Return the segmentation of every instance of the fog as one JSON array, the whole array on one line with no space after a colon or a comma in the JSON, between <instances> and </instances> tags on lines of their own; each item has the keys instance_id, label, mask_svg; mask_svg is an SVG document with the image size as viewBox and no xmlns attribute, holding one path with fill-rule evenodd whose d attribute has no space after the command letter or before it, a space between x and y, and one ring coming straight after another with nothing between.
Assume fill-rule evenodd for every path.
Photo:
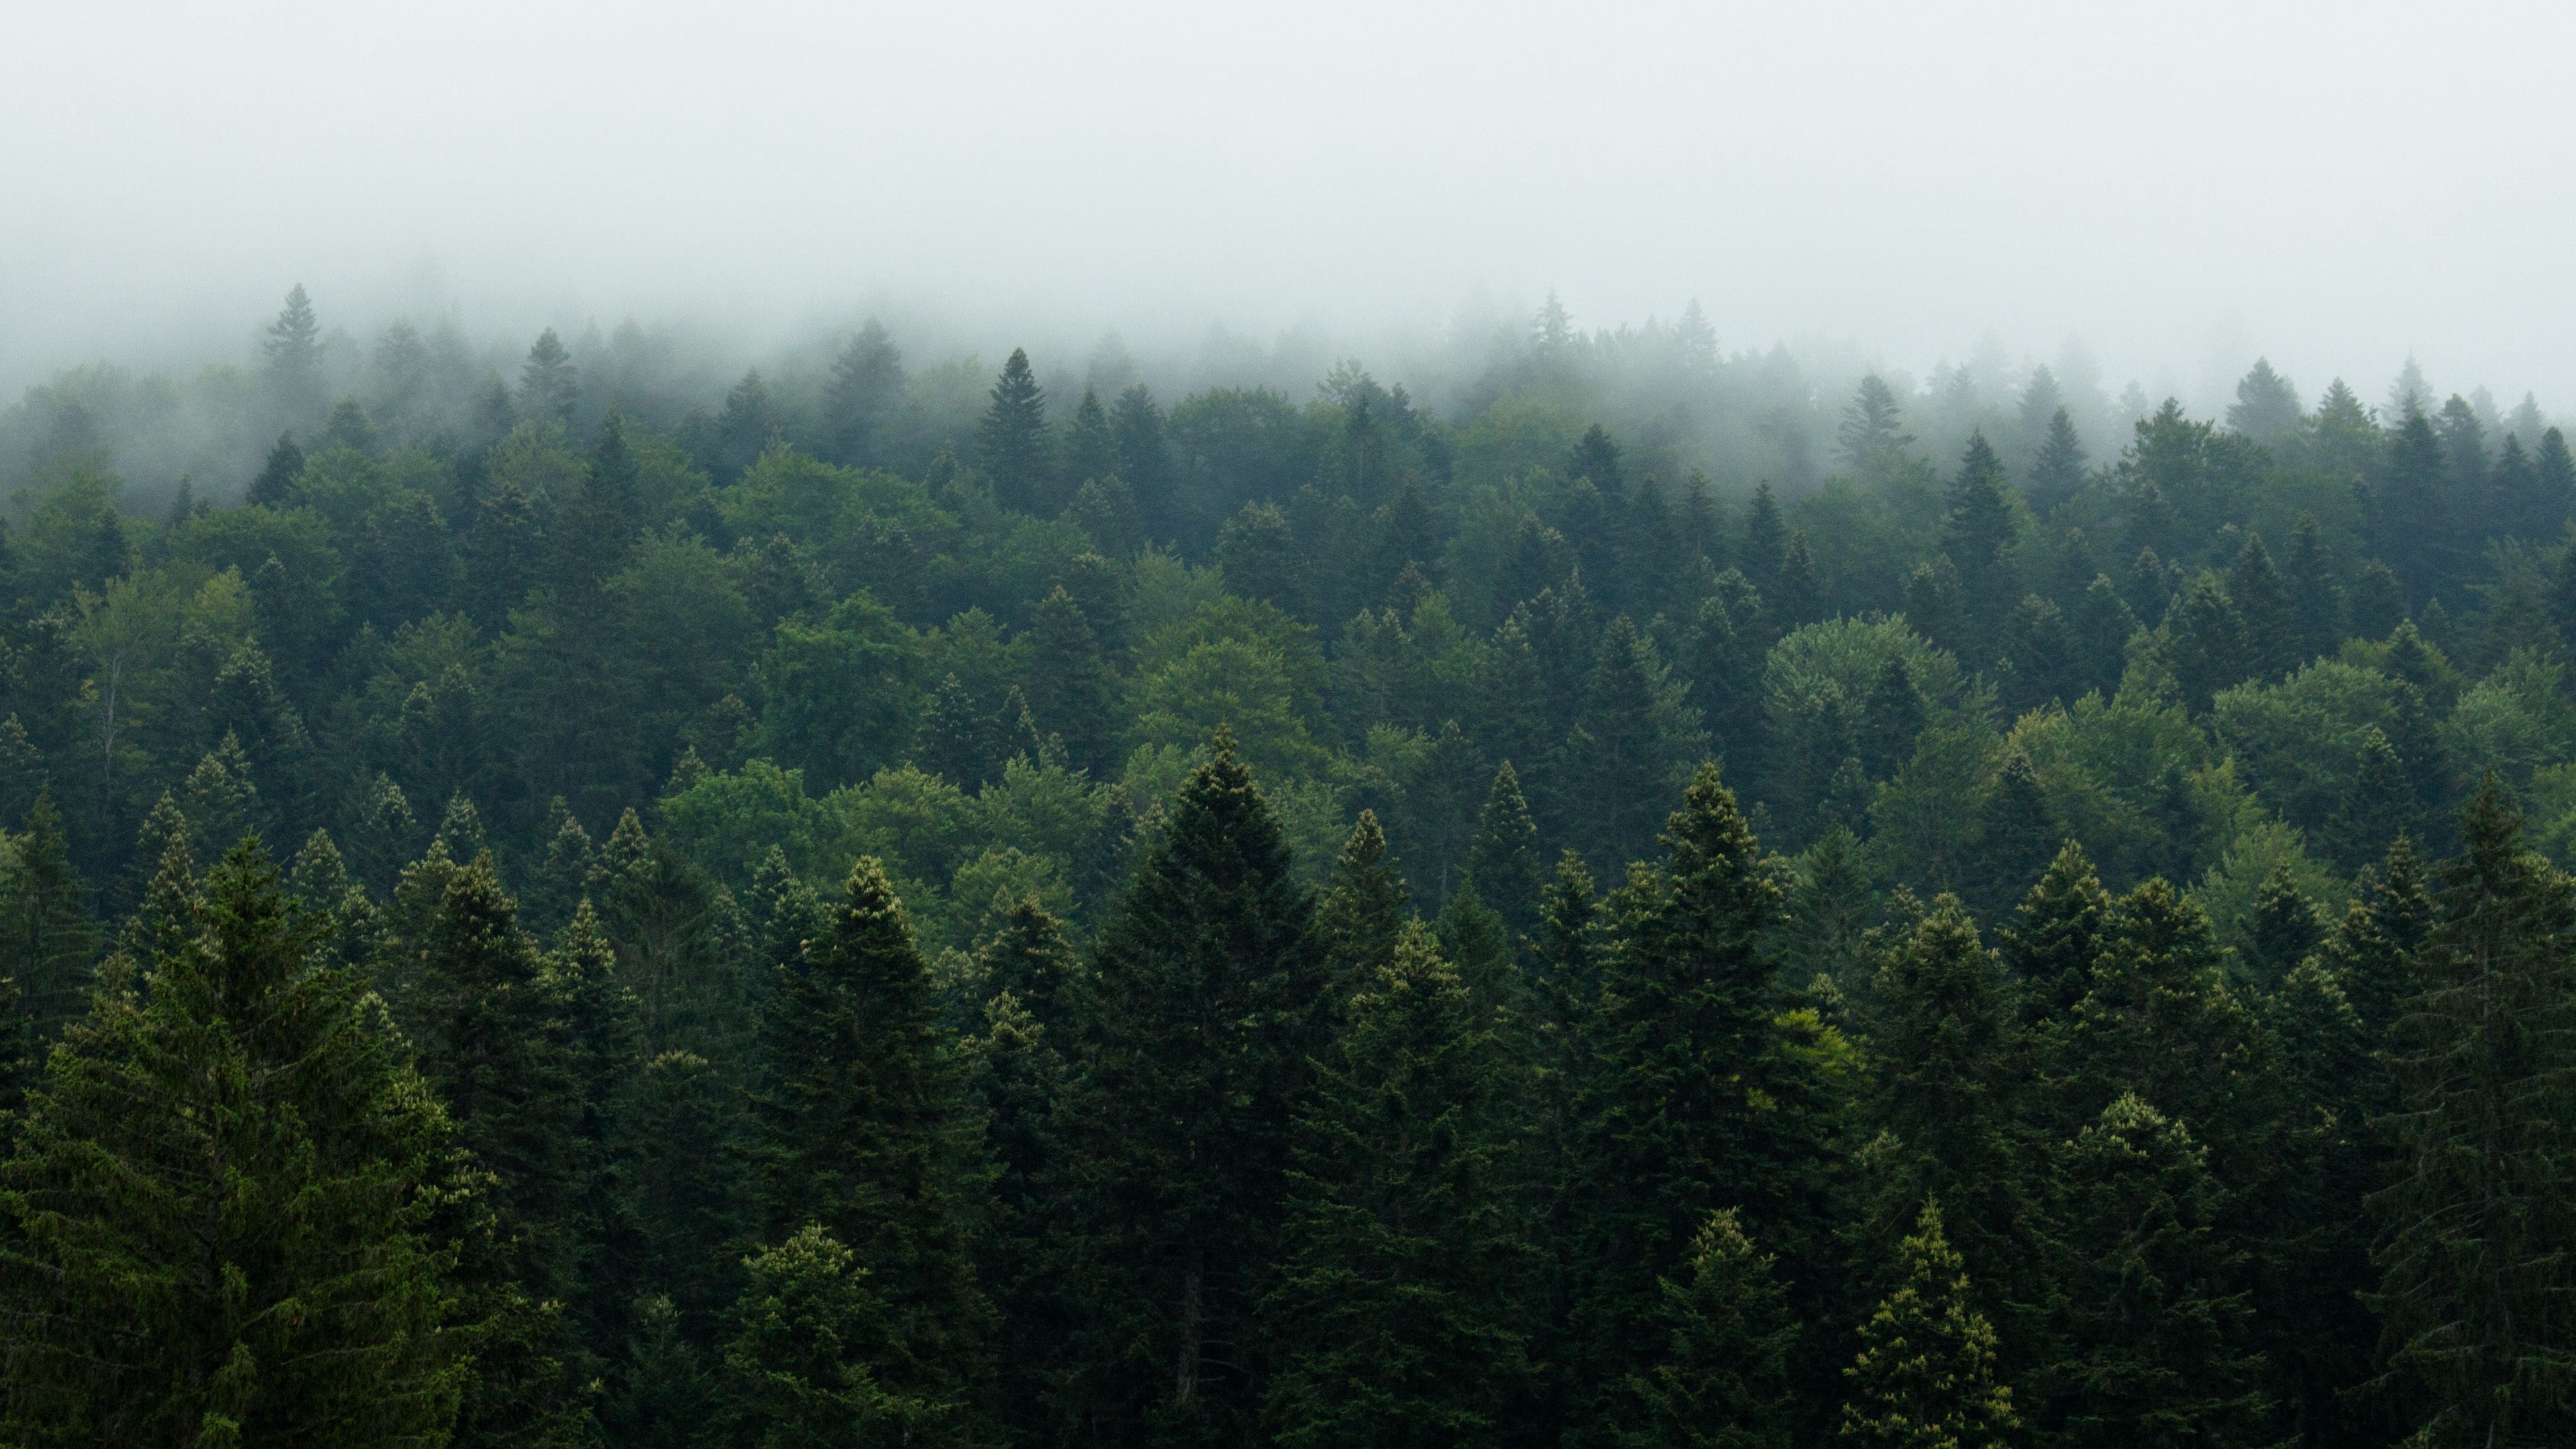
<instances>
[{"instance_id":1,"label":"fog","mask_svg":"<svg viewBox=\"0 0 2576 1449\"><path fill-rule=\"evenodd\" d=\"M1237 6L540 6L450 3L396 7L15 6L1 22L0 396L91 360L167 370L247 360L287 286L306 284L329 326L362 341L398 313L520 348L536 326L670 325L750 359L879 313L911 337L914 359L1052 345L1060 367L1113 331L1144 358L1202 347L1211 330L1306 355L1357 351L1390 377L1557 294L1585 328L1667 319L1697 298L1726 350L1847 356L1920 375L1983 351L2021 367L2081 342L2115 394L2129 378L2209 412L2258 352L2314 394L2337 374L2374 402L2410 354L2441 394L2486 385L2508 405L2530 388L2552 415L2576 408L2576 270L2567 265L2576 118L2564 78L2576 17L2566 6L2183 5Z\"/></svg>"}]
</instances>

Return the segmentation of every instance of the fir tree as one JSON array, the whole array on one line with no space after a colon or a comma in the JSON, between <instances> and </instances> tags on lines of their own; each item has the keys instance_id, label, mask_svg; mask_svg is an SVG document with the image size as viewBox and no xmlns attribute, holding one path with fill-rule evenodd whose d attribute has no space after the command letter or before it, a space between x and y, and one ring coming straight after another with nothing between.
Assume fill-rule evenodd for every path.
<instances>
[{"instance_id":1,"label":"fir tree","mask_svg":"<svg viewBox=\"0 0 2576 1449\"><path fill-rule=\"evenodd\" d=\"M1409 920L1405 885L1386 861L1386 839L1373 811L1364 809L1343 847L1328 886L1321 897L1315 919L1316 938L1324 950L1338 998L1369 988L1391 957L1399 934Z\"/></svg>"},{"instance_id":2,"label":"fir tree","mask_svg":"<svg viewBox=\"0 0 2576 1449\"><path fill-rule=\"evenodd\" d=\"M118 966L117 982L56 1051L0 1176L0 1207L11 1227L0 1243L1 1436L20 1443L400 1445L445 1442L456 1415L474 1329L454 1272L461 1239L478 1231L480 1175L468 1169L444 1113L407 1066L401 1038L346 970L307 968L314 923L283 898L274 868L247 842L221 862L168 952Z\"/></svg>"},{"instance_id":3,"label":"fir tree","mask_svg":"<svg viewBox=\"0 0 2576 1449\"><path fill-rule=\"evenodd\" d=\"M905 383L901 354L880 322L872 316L835 357L830 378L825 385L823 413L829 460L851 468L878 464L878 432L900 402Z\"/></svg>"},{"instance_id":4,"label":"fir tree","mask_svg":"<svg viewBox=\"0 0 2576 1449\"><path fill-rule=\"evenodd\" d=\"M2406 1001L2395 1041L2402 1102L2390 1125L2399 1155L2395 1180L2372 1200L2385 1230L2375 1257L2383 1277L2376 1298L2392 1377L2415 1389L2426 1442L2476 1444L2564 1442L2576 1429L2569 1398L2576 1381L2576 1323L2564 1310L2571 1266L2561 1248L2576 1231L2576 1155L2568 1136L2572 1002L2570 932L2576 930L2576 904L2566 877L2528 847L2519 817L2491 774L2460 817L2462 853L2443 870L2438 924L2423 951L2422 988Z\"/></svg>"},{"instance_id":5,"label":"fir tree","mask_svg":"<svg viewBox=\"0 0 2576 1449\"><path fill-rule=\"evenodd\" d=\"M2229 428L2274 449L2295 441L2306 422L2295 387L2260 357L2236 386L2236 402L2227 409L2226 421Z\"/></svg>"},{"instance_id":6,"label":"fir tree","mask_svg":"<svg viewBox=\"0 0 2576 1449\"><path fill-rule=\"evenodd\" d=\"M1288 1339L1268 1396L1281 1445L1440 1445L1507 1440L1524 1432L1532 1373L1518 1292L1528 1259L1494 1155L1502 1139L1490 1117L1496 1076L1493 1038L1471 1005L1469 992L1416 923L1369 974L1349 1006L1350 1022L1322 1075L1315 1104L1298 1118L1284 1264L1263 1311Z\"/></svg>"},{"instance_id":7,"label":"fir tree","mask_svg":"<svg viewBox=\"0 0 2576 1449\"><path fill-rule=\"evenodd\" d=\"M2009 553L2017 529L2006 496L2002 463L1980 433L1972 436L1950 489L1948 507L1941 524L1942 549L1958 572L1967 617L1986 628L1999 624L2021 591L2012 583Z\"/></svg>"},{"instance_id":8,"label":"fir tree","mask_svg":"<svg viewBox=\"0 0 2576 1449\"><path fill-rule=\"evenodd\" d=\"M562 424L570 423L579 392L578 370L552 327L543 330L531 347L522 366L519 393L519 410L524 417Z\"/></svg>"},{"instance_id":9,"label":"fir tree","mask_svg":"<svg viewBox=\"0 0 2576 1449\"><path fill-rule=\"evenodd\" d=\"M744 1261L749 1283L731 1313L731 1334L723 1348L725 1425L733 1442L769 1449L858 1449L879 1444L955 1443L961 1430L959 1405L896 1389L882 1379L910 1355L872 1271L822 1226L810 1224Z\"/></svg>"},{"instance_id":10,"label":"fir tree","mask_svg":"<svg viewBox=\"0 0 2576 1449\"><path fill-rule=\"evenodd\" d=\"M1294 882L1281 828L1223 730L1210 757L1180 791L1163 832L1104 925L1082 1016L1078 1187L1088 1201L1081 1288L1089 1312L1077 1335L1093 1347L1098 1399L1121 1421L1185 1437L1237 1436L1254 1420L1270 1370L1254 1317L1281 1251L1291 1113L1310 1098L1312 1062L1324 1044L1318 1012L1326 971L1311 937L1312 903Z\"/></svg>"},{"instance_id":11,"label":"fir tree","mask_svg":"<svg viewBox=\"0 0 2576 1449\"><path fill-rule=\"evenodd\" d=\"M2379 1050L2391 1047L2390 1032L2399 1019L2402 1004L2417 992L2420 954L2435 924L2433 901L2411 840L2402 834L2392 842L2376 873L2349 908L2325 946L2325 955L2368 1040Z\"/></svg>"},{"instance_id":12,"label":"fir tree","mask_svg":"<svg viewBox=\"0 0 2576 1449\"><path fill-rule=\"evenodd\" d=\"M962 1417L982 1386L990 1309L974 1270L969 1228L978 1211L981 1166L962 1098L962 1072L938 1019L928 968L916 949L910 920L875 859L860 859L825 934L808 942L799 965L780 972L777 1008L763 1016L759 1047L764 1085L753 1101L763 1234L783 1252L796 1243L799 1225L816 1224L865 1262L889 1356L874 1365L888 1392L933 1407L947 1423L943 1443L972 1432Z\"/></svg>"},{"instance_id":13,"label":"fir tree","mask_svg":"<svg viewBox=\"0 0 2576 1449\"><path fill-rule=\"evenodd\" d=\"M39 795L23 832L0 843L0 978L13 984L16 1012L0 1023L0 1042L16 1042L23 1033L36 1043L46 1042L86 1008L99 936L91 920L86 887L70 858L68 845L49 795Z\"/></svg>"},{"instance_id":14,"label":"fir tree","mask_svg":"<svg viewBox=\"0 0 2576 1449\"><path fill-rule=\"evenodd\" d=\"M2277 990L2296 967L2318 947L2323 934L2314 905L2300 891L2285 862L2278 862L2259 884L2246 956L2256 984L2266 990Z\"/></svg>"},{"instance_id":15,"label":"fir tree","mask_svg":"<svg viewBox=\"0 0 2576 1449\"><path fill-rule=\"evenodd\" d=\"M260 472L252 481L247 491L246 502L256 505L282 508L288 501L305 468L305 456L294 440L292 431L282 432L268 454Z\"/></svg>"},{"instance_id":16,"label":"fir tree","mask_svg":"<svg viewBox=\"0 0 2576 1449\"><path fill-rule=\"evenodd\" d=\"M2312 513L2302 513L2292 528L2286 560L2298 656L2304 660L2331 652L2343 636L2344 598L2336 579L2330 552L2323 543L2318 522Z\"/></svg>"},{"instance_id":17,"label":"fir tree","mask_svg":"<svg viewBox=\"0 0 2576 1449\"><path fill-rule=\"evenodd\" d=\"M2049 422L2045 441L2041 445L2031 466L2029 494L2035 506L2048 507L2071 497L2084 481L2087 456L2066 409L2061 406L2054 410Z\"/></svg>"},{"instance_id":18,"label":"fir tree","mask_svg":"<svg viewBox=\"0 0 2576 1449\"><path fill-rule=\"evenodd\" d=\"M1111 677L1105 653L1085 612L1060 585L1039 604L1032 617L1030 666L1024 682L1029 707L1040 728L1062 740L1067 757L1077 766L1098 771L1110 765L1115 736Z\"/></svg>"},{"instance_id":19,"label":"fir tree","mask_svg":"<svg viewBox=\"0 0 2576 1449\"><path fill-rule=\"evenodd\" d=\"M1966 1263L1947 1243L1938 1206L1927 1201L1912 1233L1899 1244L1896 1274L1899 1284L1860 1328L1861 1349L1845 1373L1852 1386L1843 1407L1836 1443L1881 1449L1985 1449L2010 1443L2019 1424L2011 1390L1996 1378L1997 1336L1987 1319L1972 1307Z\"/></svg>"},{"instance_id":20,"label":"fir tree","mask_svg":"<svg viewBox=\"0 0 2576 1449\"><path fill-rule=\"evenodd\" d=\"M1717 1206L1736 1203L1778 1235L1807 1228L1806 1200L1825 1150L1820 1138L1825 1089L1779 1014L1769 941L1780 893L1734 800L1712 767L1703 767L1666 827L1664 870L1638 902L1630 937L1607 961L1575 1104L1579 1134L1568 1185L1580 1219L1573 1227L1573 1381L1580 1396L1572 1432L1585 1443L1608 1429L1608 1396L1633 1345L1651 1340L1660 1311L1659 1278L1681 1271L1693 1235Z\"/></svg>"},{"instance_id":21,"label":"fir tree","mask_svg":"<svg viewBox=\"0 0 2576 1449\"><path fill-rule=\"evenodd\" d=\"M1890 779L1913 755L1917 739L1928 720L1924 702L1902 653L1891 651L1881 666L1863 706L1858 742L1864 767L1872 779Z\"/></svg>"},{"instance_id":22,"label":"fir tree","mask_svg":"<svg viewBox=\"0 0 2576 1449\"><path fill-rule=\"evenodd\" d=\"M1132 492L1147 542L1160 544L1172 540L1176 526L1170 461L1164 435L1162 414L1145 385L1136 383L1123 390L1113 411L1112 427L1116 442L1119 474Z\"/></svg>"},{"instance_id":23,"label":"fir tree","mask_svg":"<svg viewBox=\"0 0 2576 1449\"><path fill-rule=\"evenodd\" d=\"M1024 350L1014 348L991 392L990 403L978 430L978 463L998 505L1023 512L1053 512L1047 505L1051 473L1043 395Z\"/></svg>"},{"instance_id":24,"label":"fir tree","mask_svg":"<svg viewBox=\"0 0 2576 1449\"><path fill-rule=\"evenodd\" d=\"M2363 561L2348 599L2348 617L2351 633L2357 637L2373 640L2385 639L2408 618L2405 592L2388 566L2376 558Z\"/></svg>"},{"instance_id":25,"label":"fir tree","mask_svg":"<svg viewBox=\"0 0 2576 1449\"><path fill-rule=\"evenodd\" d=\"M321 352L318 319L305 290L299 282L287 293L280 313L266 330L261 346L267 362L267 382L279 407L292 418L307 421L320 410L321 388L320 378Z\"/></svg>"},{"instance_id":26,"label":"fir tree","mask_svg":"<svg viewBox=\"0 0 2576 1449\"><path fill-rule=\"evenodd\" d=\"M2243 1255L2221 1231L2225 1192L2190 1131L2132 1094L2122 1094L2061 1150L2060 1260L2050 1300L2052 1359L2039 1373L2037 1425L2057 1442L2090 1447L2268 1441L2259 1361L2249 1349L2251 1305L2237 1284Z\"/></svg>"},{"instance_id":27,"label":"fir tree","mask_svg":"<svg viewBox=\"0 0 2576 1449\"><path fill-rule=\"evenodd\" d=\"M1737 1211L1723 1208L1711 1214L1694 1239L1685 1278L1669 1278L1660 1283L1666 1349L1649 1373L1629 1373L1624 1389L1633 1402L1615 1442L1623 1449L1785 1449L1789 1439L1789 1358L1799 1334L1788 1308L1786 1286L1774 1277L1775 1257L1759 1253L1744 1232Z\"/></svg>"},{"instance_id":28,"label":"fir tree","mask_svg":"<svg viewBox=\"0 0 2576 1449\"><path fill-rule=\"evenodd\" d=\"M2112 903L2081 845L2069 838L1999 932L2001 955L2017 984L2024 1011L2031 1020L2064 1019L2089 990L2095 962L2101 951Z\"/></svg>"},{"instance_id":29,"label":"fir tree","mask_svg":"<svg viewBox=\"0 0 2576 1449\"><path fill-rule=\"evenodd\" d=\"M1779 573L1786 551L1786 529L1768 482L1759 483L1747 513L1736 556L1744 573L1754 586L1767 594L1776 591Z\"/></svg>"},{"instance_id":30,"label":"fir tree","mask_svg":"<svg viewBox=\"0 0 2576 1449\"><path fill-rule=\"evenodd\" d=\"M2172 671L2187 706L2197 713L2206 712L2215 693L2243 681L2252 671L2242 618L2214 575L2206 572L2195 577L2174 605L2164 626Z\"/></svg>"},{"instance_id":31,"label":"fir tree","mask_svg":"<svg viewBox=\"0 0 2576 1449\"><path fill-rule=\"evenodd\" d=\"M1537 843L1537 830L1510 760L1498 766L1479 816L1466 861L1466 877L1482 901L1499 915L1513 940L1528 934L1536 924L1542 882Z\"/></svg>"},{"instance_id":32,"label":"fir tree","mask_svg":"<svg viewBox=\"0 0 2576 1449\"><path fill-rule=\"evenodd\" d=\"M2281 677L2302 663L2299 622L2286 587L2274 567L2258 533L2249 533L2227 582L2227 594L2243 624L2246 659L2256 677L2272 681Z\"/></svg>"},{"instance_id":33,"label":"fir tree","mask_svg":"<svg viewBox=\"0 0 2576 1449\"><path fill-rule=\"evenodd\" d=\"M1915 440L1902 430L1900 406L1891 388L1874 373L1863 377L1838 429L1838 440L1845 463L1857 477L1875 476L1902 458L1902 448Z\"/></svg>"},{"instance_id":34,"label":"fir tree","mask_svg":"<svg viewBox=\"0 0 2576 1449\"><path fill-rule=\"evenodd\" d=\"M2016 749L2006 757L1992 782L1979 795L1974 805L1974 877L1981 914L1998 917L2029 883L2038 879L2065 839L2028 755Z\"/></svg>"}]
</instances>

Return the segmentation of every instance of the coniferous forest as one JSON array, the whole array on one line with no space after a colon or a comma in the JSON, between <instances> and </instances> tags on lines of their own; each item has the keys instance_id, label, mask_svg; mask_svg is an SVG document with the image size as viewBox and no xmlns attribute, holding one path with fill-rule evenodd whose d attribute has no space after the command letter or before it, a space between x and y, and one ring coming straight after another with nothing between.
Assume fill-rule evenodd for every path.
<instances>
[{"instance_id":1,"label":"coniferous forest","mask_svg":"<svg viewBox=\"0 0 2576 1449\"><path fill-rule=\"evenodd\" d=\"M2576 460L2537 408L2431 393L2410 367L2384 405L2251 366L2221 417L2038 371L1809 385L1783 355L1720 353L1706 320L1585 333L1552 304L1434 406L1348 362L1293 389L922 360L873 322L821 356L723 382L640 331L482 351L449 329L333 334L298 287L253 360L176 382L98 367L29 391L0 430L0 1442L13 1445L1490 1446L1554 1449L2567 1445L2576 1430Z\"/></svg>"}]
</instances>

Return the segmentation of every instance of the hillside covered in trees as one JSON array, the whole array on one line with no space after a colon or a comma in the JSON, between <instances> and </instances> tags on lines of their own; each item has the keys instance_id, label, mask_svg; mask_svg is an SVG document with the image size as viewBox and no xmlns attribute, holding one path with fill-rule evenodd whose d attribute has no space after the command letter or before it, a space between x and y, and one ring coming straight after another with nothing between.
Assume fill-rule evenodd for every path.
<instances>
[{"instance_id":1,"label":"hillside covered in trees","mask_svg":"<svg viewBox=\"0 0 2576 1449\"><path fill-rule=\"evenodd\" d=\"M2537 408L2431 394L2410 368L2381 408L2338 380L2312 400L2257 361L2221 419L2036 370L1812 388L1783 355L1722 357L1695 305L1676 325L1585 335L1552 305L1433 406L1345 361L1300 394L1215 381L1162 395L1126 370L918 365L872 323L821 366L722 384L632 329L574 351L548 330L505 377L451 331L332 342L299 287L254 364L175 383L98 368L64 376L0 418L0 1301L0 1444L1811 1446L2521 1445L2576 1442L2576 458Z\"/></svg>"}]
</instances>

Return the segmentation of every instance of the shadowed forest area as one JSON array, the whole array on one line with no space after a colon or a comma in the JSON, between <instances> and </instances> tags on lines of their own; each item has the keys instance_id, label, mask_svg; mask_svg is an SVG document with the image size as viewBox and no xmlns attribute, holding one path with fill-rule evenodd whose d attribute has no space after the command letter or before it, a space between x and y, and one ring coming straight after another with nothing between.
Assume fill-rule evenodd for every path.
<instances>
[{"instance_id":1,"label":"shadowed forest area","mask_svg":"<svg viewBox=\"0 0 2576 1449\"><path fill-rule=\"evenodd\" d=\"M825 355L739 376L637 327L496 360L451 328L331 335L299 286L251 363L176 381L93 367L29 391L0 427L0 1443L1083 1446L2505 1446L2576 1440L2576 458L2537 405L2433 393L2410 363L2380 404L2338 380L2311 397L2258 360L2220 418L1991 357L1916 381L1720 350L1706 318L1586 333L1551 302L1420 398L1347 360L1286 383L1146 375L1114 350L1062 372L914 358L873 322Z\"/></svg>"}]
</instances>

